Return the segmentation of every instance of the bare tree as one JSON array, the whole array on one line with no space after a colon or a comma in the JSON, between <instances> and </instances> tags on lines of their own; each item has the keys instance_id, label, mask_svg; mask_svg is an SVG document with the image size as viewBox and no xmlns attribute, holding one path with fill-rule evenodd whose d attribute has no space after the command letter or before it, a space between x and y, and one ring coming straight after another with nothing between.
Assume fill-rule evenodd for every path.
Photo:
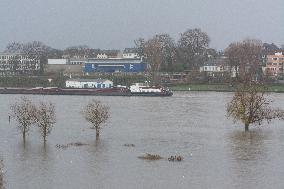
<instances>
[{"instance_id":1,"label":"bare tree","mask_svg":"<svg viewBox=\"0 0 284 189\"><path fill-rule=\"evenodd\" d=\"M38 71L42 74L44 70L43 69L44 65L47 64L48 54L50 52L51 48L43 43L39 41L35 41L24 44L23 53L31 60L34 62L30 65L33 71ZM38 69L39 67L39 71Z\"/></svg>"},{"instance_id":2,"label":"bare tree","mask_svg":"<svg viewBox=\"0 0 284 189\"><path fill-rule=\"evenodd\" d=\"M54 49L50 47L39 41L31 41L33 42L23 43L15 42L9 43L6 47L6 48L5 52L12 53L19 53L27 59L29 63L23 63L22 61L22 66L26 67L22 70L25 72L36 72L43 73L43 65L48 63L47 62L48 56L54 56L55 53L59 53Z\"/></svg>"},{"instance_id":3,"label":"bare tree","mask_svg":"<svg viewBox=\"0 0 284 189\"><path fill-rule=\"evenodd\" d=\"M91 49L86 45L81 45L77 46L74 46L66 48L63 53L64 53L64 56L70 58L87 58L92 56L92 49Z\"/></svg>"},{"instance_id":4,"label":"bare tree","mask_svg":"<svg viewBox=\"0 0 284 189\"><path fill-rule=\"evenodd\" d=\"M151 78L150 79L152 84L154 84L154 85L158 83L158 73L160 69L162 62L162 47L158 38L156 37L155 37L146 41L144 45L144 52L146 56L147 62L148 64L147 69L149 73Z\"/></svg>"},{"instance_id":5,"label":"bare tree","mask_svg":"<svg viewBox=\"0 0 284 189\"><path fill-rule=\"evenodd\" d=\"M92 124L92 128L96 129L96 139L99 139L100 131L102 127L103 123L104 123L108 120L109 116L109 107L105 105L103 105L100 101L96 100L93 100L87 104L83 111L84 118L89 122Z\"/></svg>"},{"instance_id":6,"label":"bare tree","mask_svg":"<svg viewBox=\"0 0 284 189\"><path fill-rule=\"evenodd\" d=\"M23 136L23 140L25 141L26 135L30 129L30 127L34 122L35 107L30 100L25 97L23 97L20 102L16 102L16 103L11 105L11 114L10 112L11 117L17 121L18 123L18 128L21 132Z\"/></svg>"},{"instance_id":7,"label":"bare tree","mask_svg":"<svg viewBox=\"0 0 284 189\"><path fill-rule=\"evenodd\" d=\"M4 52L7 53L23 53L24 44L23 43L15 42L10 42L12 43L8 43Z\"/></svg>"},{"instance_id":8,"label":"bare tree","mask_svg":"<svg viewBox=\"0 0 284 189\"><path fill-rule=\"evenodd\" d=\"M201 29L200 29L194 28L196 29L189 29L180 35L180 39L178 41L178 47L179 57L184 64L186 68L191 70L194 69L199 69L200 65L203 64L204 60L206 56L206 50L208 47L210 40L210 39L206 32L202 32Z\"/></svg>"},{"instance_id":9,"label":"bare tree","mask_svg":"<svg viewBox=\"0 0 284 189\"><path fill-rule=\"evenodd\" d=\"M258 76L261 72L260 64L261 62L262 42L259 40L251 39L247 39L240 42L231 43L225 50L225 54L228 58L228 62L231 68L236 74L236 78L241 82L247 82L251 80L256 80Z\"/></svg>"},{"instance_id":10,"label":"bare tree","mask_svg":"<svg viewBox=\"0 0 284 189\"><path fill-rule=\"evenodd\" d=\"M35 122L35 123L39 128L42 136L45 144L46 141L46 138L50 133L53 127L56 122L55 107L51 102L47 103L48 104L41 102L40 103L38 107L36 107Z\"/></svg>"},{"instance_id":11,"label":"bare tree","mask_svg":"<svg viewBox=\"0 0 284 189\"><path fill-rule=\"evenodd\" d=\"M170 72L168 71L173 71L176 60L177 53L175 41L171 38L169 34L160 34L155 36L157 37L161 46L161 50L162 58L161 67L160 71L165 71Z\"/></svg>"},{"instance_id":12,"label":"bare tree","mask_svg":"<svg viewBox=\"0 0 284 189\"><path fill-rule=\"evenodd\" d=\"M134 39L134 43L137 50L137 52L140 57L144 57L145 56L144 52L144 48L145 40L144 38L139 38L135 40Z\"/></svg>"},{"instance_id":13,"label":"bare tree","mask_svg":"<svg viewBox=\"0 0 284 189\"><path fill-rule=\"evenodd\" d=\"M144 42L142 39L136 41L136 47L138 43L138 45L142 46L142 47L137 47L143 49L140 51L142 51L147 60L148 66L148 71L151 77L152 84L157 84L159 83L158 74L159 71L173 71L173 65L176 59L176 46L174 40L167 34L158 34L160 35L156 35L152 38Z\"/></svg>"},{"instance_id":14,"label":"bare tree","mask_svg":"<svg viewBox=\"0 0 284 189\"><path fill-rule=\"evenodd\" d=\"M227 104L227 116L233 118L234 122L241 121L245 126L245 131L249 131L249 125L253 124L257 124L261 125L263 121L267 121L269 124L271 120L276 118L284 120L284 111L279 109L272 109L269 105L271 101L267 99L267 90L262 84L258 84L252 83L240 84L235 93L232 101Z\"/></svg>"}]
</instances>

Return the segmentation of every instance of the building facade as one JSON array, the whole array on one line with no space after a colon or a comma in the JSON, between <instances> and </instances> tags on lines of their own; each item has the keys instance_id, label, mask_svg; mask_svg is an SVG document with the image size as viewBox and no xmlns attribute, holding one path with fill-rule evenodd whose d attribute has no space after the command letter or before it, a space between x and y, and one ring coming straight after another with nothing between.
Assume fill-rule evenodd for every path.
<instances>
[{"instance_id":1,"label":"building facade","mask_svg":"<svg viewBox=\"0 0 284 189\"><path fill-rule=\"evenodd\" d=\"M116 58L100 59L94 58L96 59L88 59L85 64L85 69L83 70L87 73L98 72L144 72L146 69L146 63L141 59Z\"/></svg>"},{"instance_id":2,"label":"building facade","mask_svg":"<svg viewBox=\"0 0 284 189\"><path fill-rule=\"evenodd\" d=\"M113 87L113 82L109 80L103 79L70 79L66 81L66 87L69 88L109 88Z\"/></svg>"},{"instance_id":3,"label":"building facade","mask_svg":"<svg viewBox=\"0 0 284 189\"><path fill-rule=\"evenodd\" d=\"M0 75L4 76L7 75L24 75L24 74L28 75L33 74L38 71L40 70L40 60L38 59L33 58L29 58L27 55L19 53L0 53Z\"/></svg>"},{"instance_id":4,"label":"building facade","mask_svg":"<svg viewBox=\"0 0 284 189\"><path fill-rule=\"evenodd\" d=\"M48 65L83 65L86 61L88 59L84 59L70 58L70 59L68 58L66 59L48 59Z\"/></svg>"},{"instance_id":5,"label":"building facade","mask_svg":"<svg viewBox=\"0 0 284 189\"><path fill-rule=\"evenodd\" d=\"M220 57L216 58L209 58L209 60L205 62L203 66L200 67L200 72L208 72L210 74L225 72L229 72L230 71L230 67L228 66L227 59L226 57Z\"/></svg>"},{"instance_id":6,"label":"building facade","mask_svg":"<svg viewBox=\"0 0 284 189\"><path fill-rule=\"evenodd\" d=\"M133 48L125 48L124 52L123 50L122 58L131 59L136 58L140 58L139 54L137 53L137 49Z\"/></svg>"},{"instance_id":7,"label":"building facade","mask_svg":"<svg viewBox=\"0 0 284 189\"><path fill-rule=\"evenodd\" d=\"M68 64L69 60L70 59L48 59L48 65L64 65Z\"/></svg>"},{"instance_id":8,"label":"building facade","mask_svg":"<svg viewBox=\"0 0 284 189\"><path fill-rule=\"evenodd\" d=\"M283 74L283 68L284 60L284 56L282 52L278 52L280 53L276 53L273 55L267 55L267 59L265 68L264 69L264 73L265 75L275 77L284 75Z\"/></svg>"}]
</instances>

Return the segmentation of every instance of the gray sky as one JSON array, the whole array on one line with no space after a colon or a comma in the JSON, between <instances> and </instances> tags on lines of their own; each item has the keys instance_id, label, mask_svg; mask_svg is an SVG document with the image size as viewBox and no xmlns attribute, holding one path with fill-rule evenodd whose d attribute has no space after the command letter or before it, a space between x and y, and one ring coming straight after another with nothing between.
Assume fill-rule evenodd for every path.
<instances>
[{"instance_id":1,"label":"gray sky","mask_svg":"<svg viewBox=\"0 0 284 189\"><path fill-rule=\"evenodd\" d=\"M0 0L0 51L4 50L7 43L14 41L26 42L36 40L41 41L50 46L63 49L69 46L85 44L93 48L121 49L134 46L133 40L141 37L148 38L159 33L168 33L175 39L188 28L199 28L208 33L211 39L210 47L219 49L223 49L231 42L250 37L260 39L264 42L272 43L273 42L278 45L284 44L284 0L169 0Z\"/></svg>"}]
</instances>

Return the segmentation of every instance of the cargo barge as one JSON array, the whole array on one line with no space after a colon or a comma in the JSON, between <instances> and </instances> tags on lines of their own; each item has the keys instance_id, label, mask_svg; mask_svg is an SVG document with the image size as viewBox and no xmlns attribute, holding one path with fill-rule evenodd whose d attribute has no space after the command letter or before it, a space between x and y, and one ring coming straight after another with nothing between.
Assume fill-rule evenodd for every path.
<instances>
[{"instance_id":1,"label":"cargo barge","mask_svg":"<svg viewBox=\"0 0 284 189\"><path fill-rule=\"evenodd\" d=\"M124 87L101 88L65 88L49 87L45 88L41 87L31 88L0 88L0 94L25 94L46 95L78 95L99 96L163 96L171 96L174 94L168 89L166 89L162 87L143 87L136 85L135 84L136 87L131 86L130 88Z\"/></svg>"},{"instance_id":2,"label":"cargo barge","mask_svg":"<svg viewBox=\"0 0 284 189\"><path fill-rule=\"evenodd\" d=\"M78 95L99 96L131 96L131 92L128 89L124 88L115 88L93 89L85 89L67 88L63 88L49 87L45 88L41 87L37 87L35 88L0 88L0 94L26 94L47 95Z\"/></svg>"}]
</instances>

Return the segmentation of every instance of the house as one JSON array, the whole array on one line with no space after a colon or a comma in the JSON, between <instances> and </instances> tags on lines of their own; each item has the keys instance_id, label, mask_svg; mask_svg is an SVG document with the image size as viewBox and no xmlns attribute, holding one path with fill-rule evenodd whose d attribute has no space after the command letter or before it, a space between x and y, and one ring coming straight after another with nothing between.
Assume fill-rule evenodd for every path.
<instances>
[{"instance_id":1,"label":"house","mask_svg":"<svg viewBox=\"0 0 284 189\"><path fill-rule=\"evenodd\" d=\"M105 79L70 79L66 81L66 87L69 88L109 88L113 87L113 82L109 80Z\"/></svg>"},{"instance_id":2,"label":"house","mask_svg":"<svg viewBox=\"0 0 284 189\"><path fill-rule=\"evenodd\" d=\"M131 59L136 58L140 58L139 54L138 53L136 48L125 48L125 50L123 52L122 57L125 58L131 58L129 59L133 58Z\"/></svg>"},{"instance_id":3,"label":"house","mask_svg":"<svg viewBox=\"0 0 284 189\"><path fill-rule=\"evenodd\" d=\"M100 59L107 59L108 57L109 56L104 53L99 54L101 53L97 54L97 58Z\"/></svg>"},{"instance_id":4,"label":"house","mask_svg":"<svg viewBox=\"0 0 284 189\"><path fill-rule=\"evenodd\" d=\"M105 59L91 58L86 61L84 70L86 73L99 72L144 72L146 69L146 64L143 59L133 58L109 58Z\"/></svg>"},{"instance_id":5,"label":"house","mask_svg":"<svg viewBox=\"0 0 284 189\"><path fill-rule=\"evenodd\" d=\"M282 52L277 52L279 53L275 53L272 55L267 55L267 58L266 65L263 70L265 75L275 77L282 75L283 75L283 68L284 60L284 56Z\"/></svg>"},{"instance_id":6,"label":"house","mask_svg":"<svg viewBox=\"0 0 284 189\"><path fill-rule=\"evenodd\" d=\"M214 58L210 58L205 62L203 66L200 67L200 72L206 72L210 75L213 76L217 73L231 72L230 71L230 67L227 62L227 58L225 56L221 56L221 57Z\"/></svg>"}]
</instances>

